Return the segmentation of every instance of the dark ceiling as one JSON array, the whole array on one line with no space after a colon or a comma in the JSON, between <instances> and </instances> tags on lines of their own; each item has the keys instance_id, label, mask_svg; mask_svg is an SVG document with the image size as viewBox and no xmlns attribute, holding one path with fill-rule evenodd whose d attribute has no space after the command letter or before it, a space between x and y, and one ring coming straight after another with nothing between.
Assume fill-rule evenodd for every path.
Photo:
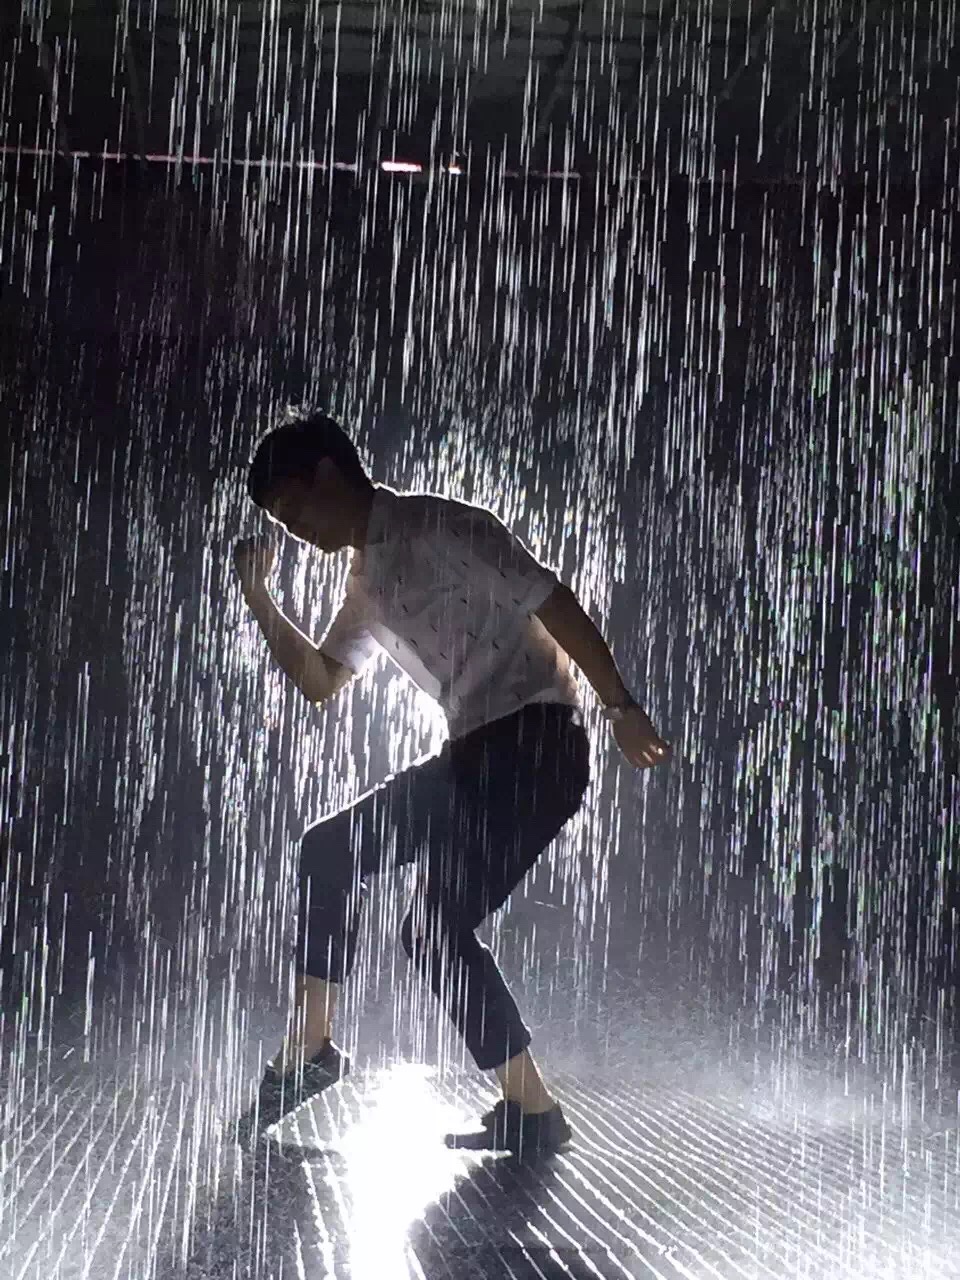
<instances>
[{"instance_id":1,"label":"dark ceiling","mask_svg":"<svg viewBox=\"0 0 960 1280\"><path fill-rule=\"evenodd\" d=\"M892 181L941 181L956 165L958 58L956 0L854 0L696 0L541 0L424 0L403 4L315 0L68 0L26 0L3 19L3 144L83 152L362 165L393 157L429 165L445 164L455 153L470 167L491 162L508 171L574 171L633 178L734 176L768 181L806 177L822 182L880 175Z\"/></svg>"}]
</instances>

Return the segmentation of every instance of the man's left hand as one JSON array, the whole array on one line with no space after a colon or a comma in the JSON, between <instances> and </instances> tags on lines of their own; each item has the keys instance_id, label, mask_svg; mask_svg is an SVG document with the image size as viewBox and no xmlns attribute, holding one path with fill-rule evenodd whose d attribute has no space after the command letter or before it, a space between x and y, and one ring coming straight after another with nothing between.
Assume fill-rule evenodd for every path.
<instances>
[{"instance_id":1,"label":"man's left hand","mask_svg":"<svg viewBox=\"0 0 960 1280\"><path fill-rule=\"evenodd\" d=\"M669 759L672 753L671 745L660 738L646 713L637 705L627 709L622 718L614 723L613 730L616 741L627 760L636 768L646 768L663 763Z\"/></svg>"}]
</instances>

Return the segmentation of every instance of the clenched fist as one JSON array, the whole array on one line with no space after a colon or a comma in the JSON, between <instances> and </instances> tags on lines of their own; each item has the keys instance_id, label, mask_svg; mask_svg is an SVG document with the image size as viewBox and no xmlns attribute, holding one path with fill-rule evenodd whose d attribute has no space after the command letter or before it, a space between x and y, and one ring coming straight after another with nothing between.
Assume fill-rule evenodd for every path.
<instances>
[{"instance_id":1,"label":"clenched fist","mask_svg":"<svg viewBox=\"0 0 960 1280\"><path fill-rule=\"evenodd\" d=\"M268 536L257 536L238 540L234 545L233 554L234 565L244 589L251 589L263 585L274 563L276 552L273 540Z\"/></svg>"}]
</instances>

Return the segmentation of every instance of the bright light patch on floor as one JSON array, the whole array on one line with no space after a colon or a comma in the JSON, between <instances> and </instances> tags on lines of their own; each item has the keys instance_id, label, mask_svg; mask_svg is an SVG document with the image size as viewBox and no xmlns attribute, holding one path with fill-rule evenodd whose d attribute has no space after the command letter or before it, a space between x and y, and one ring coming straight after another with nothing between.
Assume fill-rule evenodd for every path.
<instances>
[{"instance_id":1,"label":"bright light patch on floor","mask_svg":"<svg viewBox=\"0 0 960 1280\"><path fill-rule=\"evenodd\" d=\"M352 1280L379 1280L392 1275L406 1275L405 1248L410 1227L421 1218L426 1208L452 1189L462 1165L462 1157L443 1146L443 1133L462 1124L462 1114L439 1100L430 1083L430 1069L414 1064L401 1064L381 1076L362 1117L349 1128L337 1145L345 1164L345 1174L352 1196L352 1215L348 1225Z\"/></svg>"}]
</instances>

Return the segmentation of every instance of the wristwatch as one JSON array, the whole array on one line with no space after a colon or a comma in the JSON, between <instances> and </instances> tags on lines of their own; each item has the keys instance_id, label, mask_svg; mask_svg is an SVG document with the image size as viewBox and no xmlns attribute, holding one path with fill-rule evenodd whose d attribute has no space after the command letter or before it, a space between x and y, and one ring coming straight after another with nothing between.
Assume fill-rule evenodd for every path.
<instances>
[{"instance_id":1,"label":"wristwatch","mask_svg":"<svg viewBox=\"0 0 960 1280\"><path fill-rule=\"evenodd\" d=\"M616 722L621 720L629 710L639 705L632 696L628 694L620 703L614 704L603 708L601 712L604 718L612 722Z\"/></svg>"}]
</instances>

